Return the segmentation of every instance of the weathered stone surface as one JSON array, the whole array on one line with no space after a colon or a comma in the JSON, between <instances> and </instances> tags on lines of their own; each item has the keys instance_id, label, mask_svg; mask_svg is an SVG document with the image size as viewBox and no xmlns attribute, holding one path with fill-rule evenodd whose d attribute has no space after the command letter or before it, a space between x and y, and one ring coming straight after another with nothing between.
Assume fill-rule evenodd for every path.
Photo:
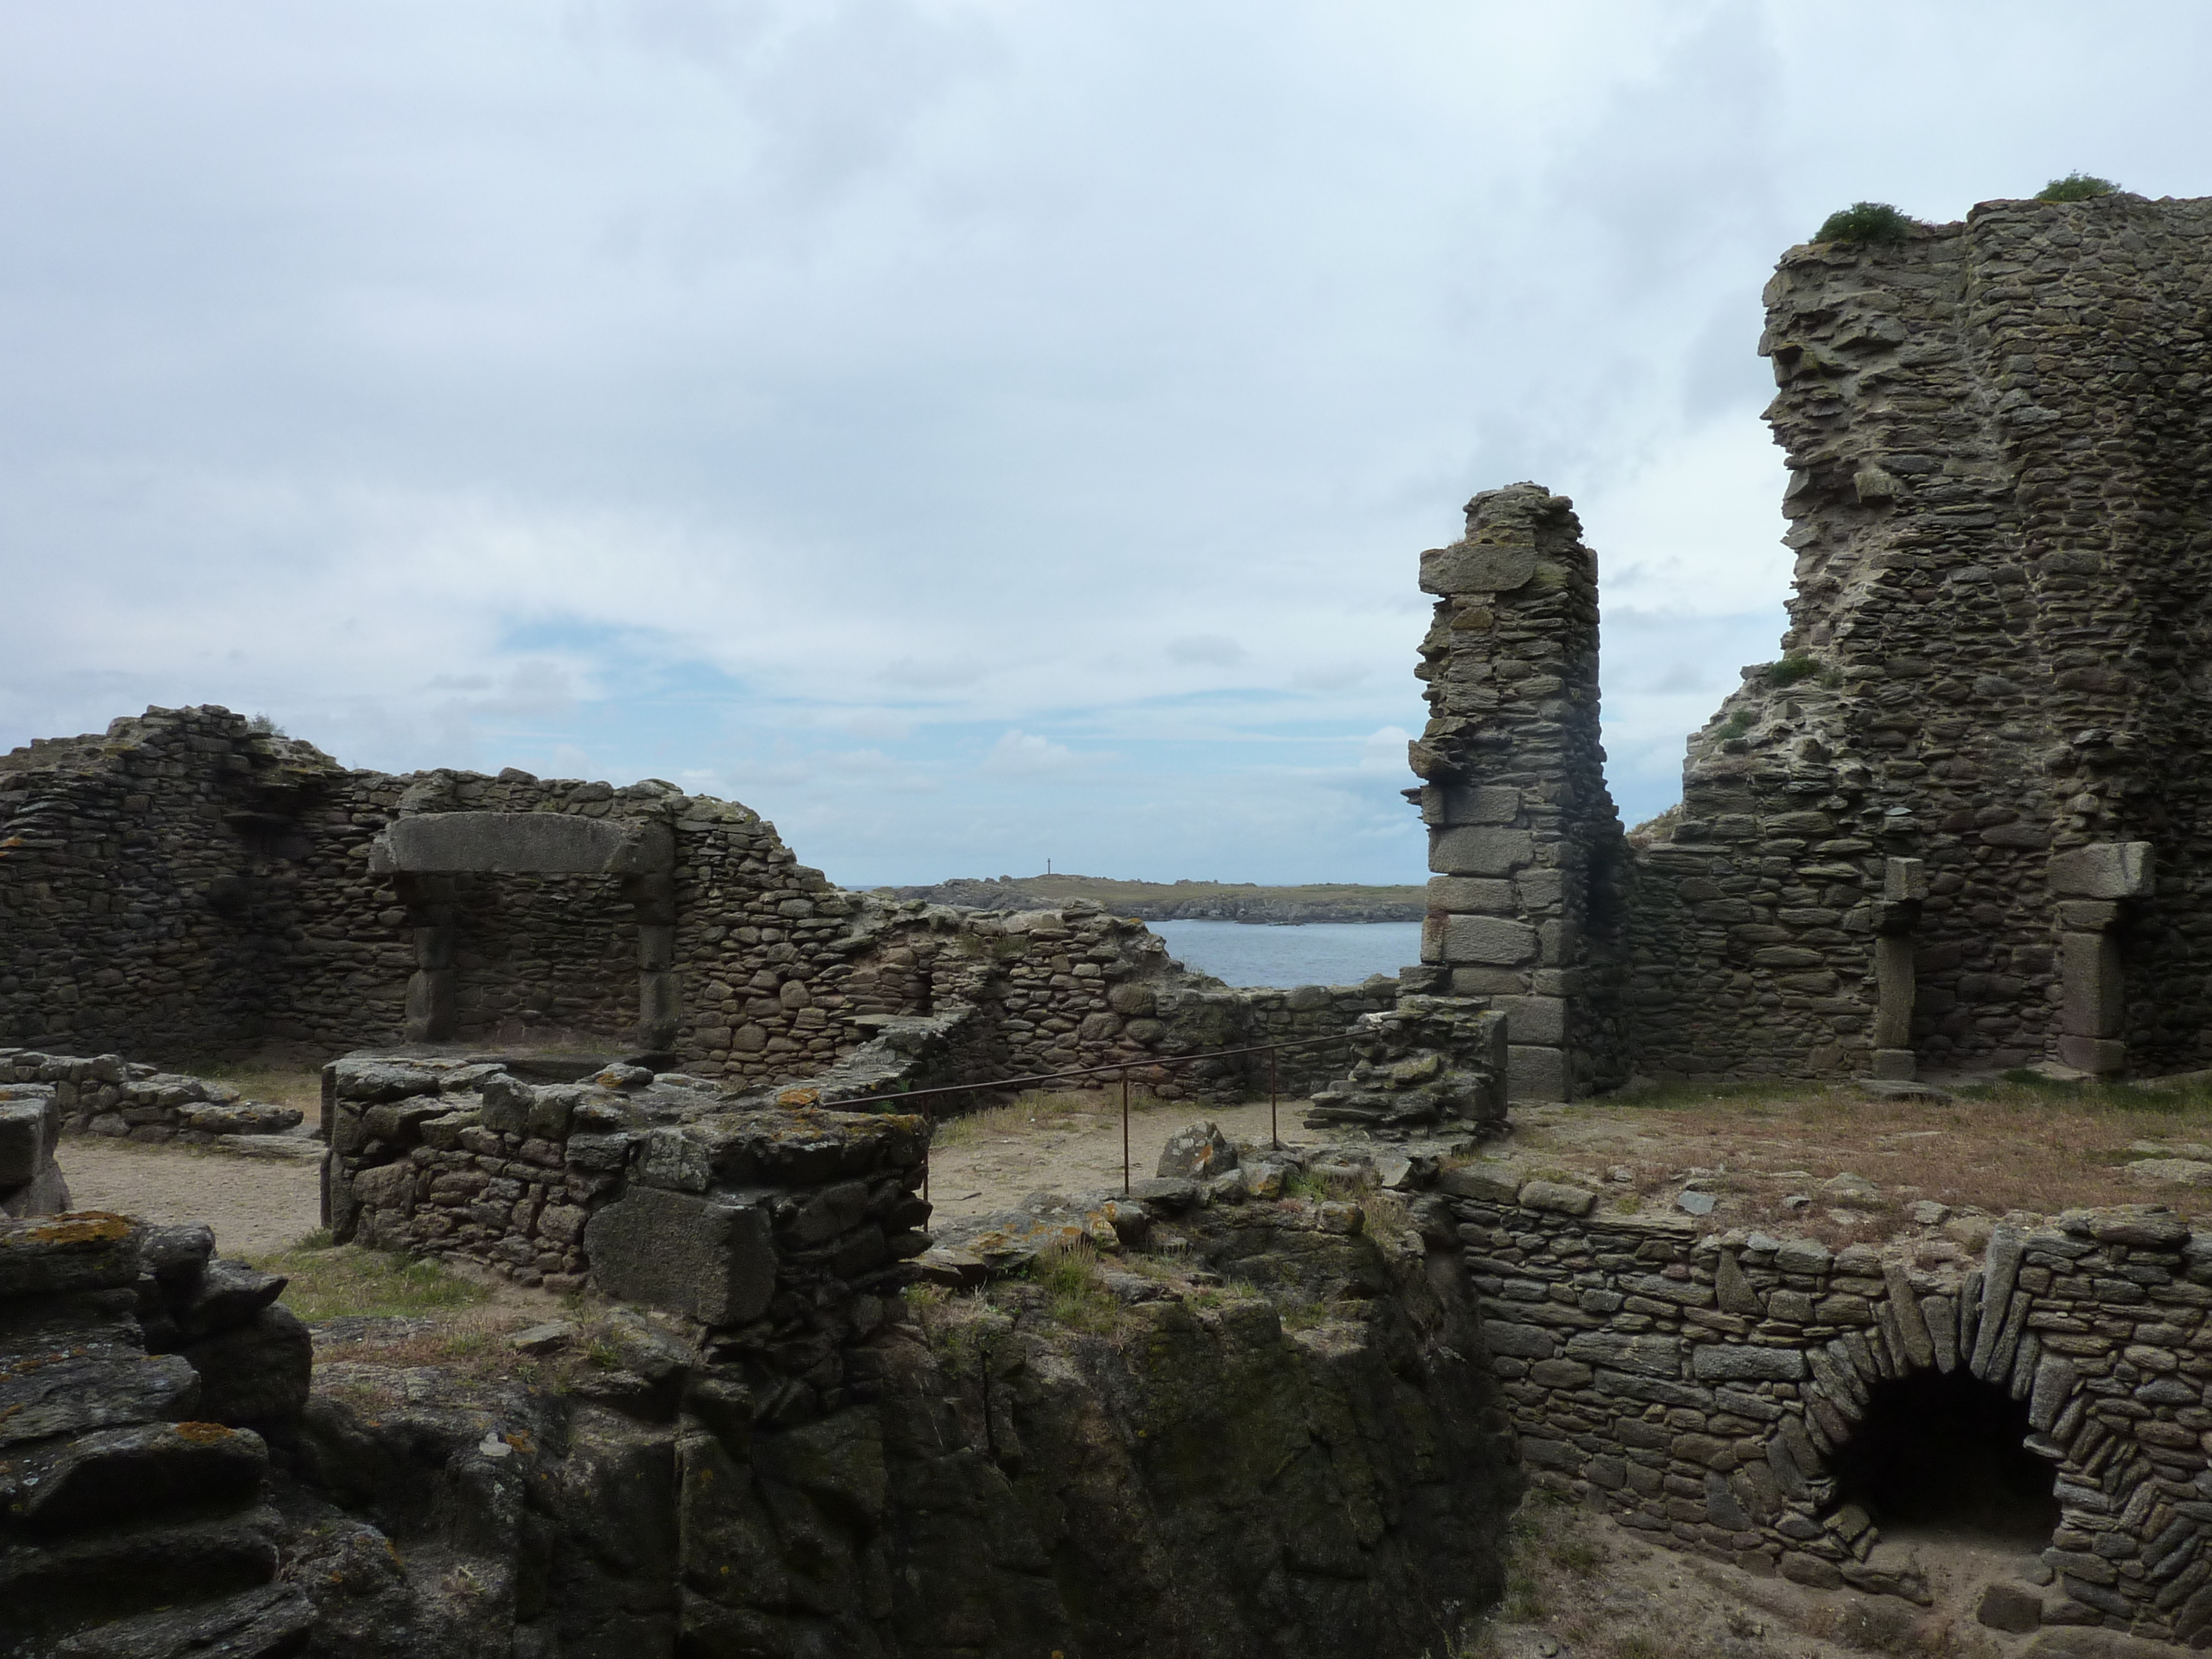
<instances>
[{"instance_id":1,"label":"weathered stone surface","mask_svg":"<svg viewBox=\"0 0 2212 1659\"><path fill-rule=\"evenodd\" d=\"M1486 826L1471 826L1433 830L1431 836L1430 869L1449 875L1467 877L1507 877L1528 864L1533 856L1533 842L1528 831Z\"/></svg>"},{"instance_id":2,"label":"weathered stone surface","mask_svg":"<svg viewBox=\"0 0 2212 1659\"><path fill-rule=\"evenodd\" d=\"M139 1230L129 1218L99 1212L82 1212L34 1218L0 1218L0 1298L118 1287L132 1284L139 1270Z\"/></svg>"},{"instance_id":3,"label":"weathered stone surface","mask_svg":"<svg viewBox=\"0 0 2212 1659\"><path fill-rule=\"evenodd\" d=\"M1587 1216L1595 1206L1597 1195L1591 1189L1547 1181L1532 1181L1522 1186L1518 1195L1519 1202L1527 1208L1576 1216Z\"/></svg>"},{"instance_id":4,"label":"weathered stone surface","mask_svg":"<svg viewBox=\"0 0 2212 1659\"><path fill-rule=\"evenodd\" d=\"M269 1459L258 1435L209 1422L155 1423L98 1431L78 1436L43 1454L21 1458L0 1479L0 1509L35 1530L51 1532L143 1520L176 1508L239 1508L252 1501Z\"/></svg>"},{"instance_id":5,"label":"weathered stone surface","mask_svg":"<svg viewBox=\"0 0 2212 1659\"><path fill-rule=\"evenodd\" d=\"M1444 1170L1437 1176L1437 1189L1449 1194L1492 1204L1514 1204L1528 1177L1525 1165L1508 1163L1477 1163Z\"/></svg>"},{"instance_id":6,"label":"weathered stone surface","mask_svg":"<svg viewBox=\"0 0 2212 1659\"><path fill-rule=\"evenodd\" d=\"M634 1185L623 1197L593 1216L584 1231L593 1283L606 1294L682 1313L708 1325L741 1325L764 1312L775 1285L777 1257L768 1215L758 1206L723 1202L695 1194Z\"/></svg>"},{"instance_id":7,"label":"weathered stone surface","mask_svg":"<svg viewBox=\"0 0 2212 1659\"><path fill-rule=\"evenodd\" d=\"M1442 960L1450 963L1469 963L1510 966L1523 963L1537 952L1537 937L1534 928L1521 922L1487 915L1453 915L1447 919L1443 933Z\"/></svg>"},{"instance_id":8,"label":"weathered stone surface","mask_svg":"<svg viewBox=\"0 0 2212 1659\"><path fill-rule=\"evenodd\" d=\"M1211 1119L1191 1123L1170 1135L1162 1149L1155 1172L1157 1178L1206 1181L1238 1167L1239 1154L1235 1146Z\"/></svg>"},{"instance_id":9,"label":"weathered stone surface","mask_svg":"<svg viewBox=\"0 0 2212 1659\"><path fill-rule=\"evenodd\" d=\"M1798 1381L1807 1375L1803 1353L1793 1348L1708 1344L1692 1350L1692 1375L1701 1381Z\"/></svg>"},{"instance_id":10,"label":"weathered stone surface","mask_svg":"<svg viewBox=\"0 0 2212 1659\"><path fill-rule=\"evenodd\" d=\"M449 811L398 817L380 836L371 854L371 871L380 874L404 872L596 874L614 872L630 839L623 822L550 812Z\"/></svg>"},{"instance_id":11,"label":"weathered stone surface","mask_svg":"<svg viewBox=\"0 0 2212 1659\"><path fill-rule=\"evenodd\" d=\"M158 1244L172 1275L189 1287L184 1297L173 1306L172 1316L182 1337L194 1339L246 1324L279 1296L289 1280L234 1261L199 1258L199 1271L192 1273L184 1264L192 1262L203 1229L193 1229L180 1241L166 1230ZM206 1233L211 1249L212 1231Z\"/></svg>"},{"instance_id":12,"label":"weathered stone surface","mask_svg":"<svg viewBox=\"0 0 2212 1659\"><path fill-rule=\"evenodd\" d=\"M1493 593L1519 588L1529 580L1536 569L1537 552L1534 544L1504 544L1465 542L1423 553L1420 562L1420 586L1426 592L1442 594L1475 592Z\"/></svg>"},{"instance_id":13,"label":"weathered stone surface","mask_svg":"<svg viewBox=\"0 0 2212 1659\"><path fill-rule=\"evenodd\" d=\"M1589 1364L1669 1380L1680 1376L1682 1345L1678 1338L1661 1335L1626 1335L1594 1332L1578 1334L1566 1342L1566 1356Z\"/></svg>"},{"instance_id":14,"label":"weathered stone surface","mask_svg":"<svg viewBox=\"0 0 2212 1659\"><path fill-rule=\"evenodd\" d=\"M2038 1629L2041 1624L2041 1597L2027 1589L2000 1581L1985 1585L1975 1605L1975 1618L1984 1626L2011 1633L2023 1633Z\"/></svg>"},{"instance_id":15,"label":"weathered stone surface","mask_svg":"<svg viewBox=\"0 0 2212 1659\"><path fill-rule=\"evenodd\" d=\"M2097 900L2112 900L2137 896L2151 890L2155 868L2154 848L2148 842L2093 844L2056 854L2049 860L2048 878L2052 891L2072 897Z\"/></svg>"},{"instance_id":16,"label":"weathered stone surface","mask_svg":"<svg viewBox=\"0 0 2212 1659\"><path fill-rule=\"evenodd\" d=\"M197 1405L200 1392L199 1377L187 1360L177 1355L149 1356L117 1352L76 1353L66 1351L34 1355L0 1369L0 1447L114 1425L183 1417Z\"/></svg>"},{"instance_id":17,"label":"weathered stone surface","mask_svg":"<svg viewBox=\"0 0 2212 1659\"><path fill-rule=\"evenodd\" d=\"M59 1132L61 1112L52 1091L47 1090L36 1098L0 1098L0 1188L20 1187L33 1180L50 1156Z\"/></svg>"},{"instance_id":18,"label":"weathered stone surface","mask_svg":"<svg viewBox=\"0 0 2212 1659\"><path fill-rule=\"evenodd\" d=\"M52 1650L53 1659L173 1659L176 1655L221 1655L225 1659L282 1659L295 1652L317 1620L316 1608L297 1584L275 1583L206 1602L118 1620L58 1639Z\"/></svg>"},{"instance_id":19,"label":"weathered stone surface","mask_svg":"<svg viewBox=\"0 0 2212 1659\"><path fill-rule=\"evenodd\" d=\"M186 1343L179 1352L198 1374L202 1388L195 1410L211 1422L237 1425L263 1424L297 1415L307 1401L313 1361L312 1338L303 1323L282 1303L271 1303L251 1316L247 1322Z\"/></svg>"}]
</instances>

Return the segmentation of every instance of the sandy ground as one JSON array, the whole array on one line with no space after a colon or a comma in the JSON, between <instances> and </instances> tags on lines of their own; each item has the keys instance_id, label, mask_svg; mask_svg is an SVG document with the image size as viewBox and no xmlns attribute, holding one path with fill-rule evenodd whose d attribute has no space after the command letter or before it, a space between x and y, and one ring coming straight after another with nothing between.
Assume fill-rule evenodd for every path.
<instances>
[{"instance_id":1,"label":"sandy ground","mask_svg":"<svg viewBox=\"0 0 2212 1659\"><path fill-rule=\"evenodd\" d=\"M1513 1589L1489 1621L1488 1641L1455 1650L1508 1659L1831 1659L1868 1652L1931 1656L1931 1659L2009 1659L2027 1645L2027 1636L2002 1634L1978 1625L1972 1612L1984 1584L2011 1577L2026 1549L1958 1535L1911 1539L1935 1603L1925 1609L1897 1599L1844 1591L1817 1591L1659 1547L1593 1512L1545 1508L1538 1498L1516 1526Z\"/></svg>"},{"instance_id":2,"label":"sandy ground","mask_svg":"<svg viewBox=\"0 0 2212 1659\"><path fill-rule=\"evenodd\" d=\"M72 1136L64 1140L57 1156L76 1208L110 1210L161 1223L205 1222L215 1229L218 1250L228 1256L254 1255L283 1249L319 1224L319 1170L314 1163L263 1159Z\"/></svg>"}]
</instances>

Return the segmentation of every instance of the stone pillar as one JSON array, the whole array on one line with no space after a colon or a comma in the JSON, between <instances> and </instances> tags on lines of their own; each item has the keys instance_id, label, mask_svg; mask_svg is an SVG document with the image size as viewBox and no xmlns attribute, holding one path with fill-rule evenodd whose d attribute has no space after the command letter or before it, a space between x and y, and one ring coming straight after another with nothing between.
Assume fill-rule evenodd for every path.
<instances>
[{"instance_id":1,"label":"stone pillar","mask_svg":"<svg viewBox=\"0 0 2212 1659\"><path fill-rule=\"evenodd\" d=\"M623 894L632 905L637 926L640 979L639 1018L634 1038L639 1048L650 1052L672 1048L680 1026L680 994L673 966L676 909L672 831L664 823L643 826L635 849L627 858L639 868L623 878Z\"/></svg>"},{"instance_id":2,"label":"stone pillar","mask_svg":"<svg viewBox=\"0 0 2212 1659\"><path fill-rule=\"evenodd\" d=\"M1568 1100L1592 1082L1609 1082L1618 1064L1585 1007L1593 869L1610 870L1620 845L1619 820L1605 788L1598 735L1596 569L1568 501L1527 483L1477 495L1468 506L1465 540L1422 555L1420 586L1440 599L1421 654L1432 718L1409 752L1430 840L1431 870L1422 968L1401 977L1406 989L1483 1000L1507 1017L1510 1098L1518 1101Z\"/></svg>"},{"instance_id":3,"label":"stone pillar","mask_svg":"<svg viewBox=\"0 0 2212 1659\"><path fill-rule=\"evenodd\" d=\"M404 1036L410 1042L441 1042L451 1038L457 1026L457 972L454 963L456 932L453 878L447 875L402 874L394 878L411 928L415 966L405 992Z\"/></svg>"},{"instance_id":4,"label":"stone pillar","mask_svg":"<svg viewBox=\"0 0 2212 1659\"><path fill-rule=\"evenodd\" d=\"M2124 966L2117 935L2126 901L2145 897L2152 891L2154 863L2150 842L2106 842L2074 848L2052 856L2047 874L2056 902L2054 921L2062 1002L2057 1057L2063 1064L2094 1075L2114 1075L2125 1069Z\"/></svg>"},{"instance_id":5,"label":"stone pillar","mask_svg":"<svg viewBox=\"0 0 2212 1659\"><path fill-rule=\"evenodd\" d=\"M1920 919L1921 902L1927 896L1927 879L1923 860L1894 857L1885 860L1883 898L1875 907L1875 964L1878 1000L1873 1030L1872 1075L1878 1079L1911 1079L1917 1064L1911 1045L1911 1024L1916 992L1916 934Z\"/></svg>"}]
</instances>

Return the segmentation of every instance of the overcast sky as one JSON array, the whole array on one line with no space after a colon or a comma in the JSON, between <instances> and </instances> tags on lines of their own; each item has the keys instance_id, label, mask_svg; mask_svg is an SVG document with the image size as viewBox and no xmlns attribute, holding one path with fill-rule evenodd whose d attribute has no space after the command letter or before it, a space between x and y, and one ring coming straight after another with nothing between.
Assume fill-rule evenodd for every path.
<instances>
[{"instance_id":1,"label":"overcast sky","mask_svg":"<svg viewBox=\"0 0 2212 1659\"><path fill-rule=\"evenodd\" d=\"M1632 822L1676 799L1683 743L1747 664L1774 656L1788 580L1758 295L1778 256L1837 207L1874 198L1937 221L2081 167L2154 196L2212 192L2204 96L2212 10L2201 4L1515 3L1169 0L0 0L0 749L160 705L215 702L268 715L352 765L666 779L761 809L807 861L853 885L1056 869L1155 878L1419 880L1403 744L1419 724L1417 554L1454 538L1474 490L1531 477L1576 499L1603 573L1606 722L1614 794Z\"/></svg>"}]
</instances>

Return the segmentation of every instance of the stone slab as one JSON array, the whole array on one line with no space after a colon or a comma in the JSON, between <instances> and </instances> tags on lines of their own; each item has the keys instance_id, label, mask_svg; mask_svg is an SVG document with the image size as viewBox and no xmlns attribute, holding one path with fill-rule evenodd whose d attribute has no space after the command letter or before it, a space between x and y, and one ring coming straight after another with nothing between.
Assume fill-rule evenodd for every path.
<instances>
[{"instance_id":1,"label":"stone slab","mask_svg":"<svg viewBox=\"0 0 2212 1659\"><path fill-rule=\"evenodd\" d=\"M1427 550L1420 556L1419 581L1422 591L1440 595L1509 592L1525 585L1534 574L1538 557L1533 543L1492 544L1462 542L1445 548Z\"/></svg>"},{"instance_id":2,"label":"stone slab","mask_svg":"<svg viewBox=\"0 0 2212 1659\"><path fill-rule=\"evenodd\" d=\"M1566 1002L1563 998L1536 996L1500 996L1493 1006L1508 1018L1508 1044L1535 1045L1556 1048L1565 1044Z\"/></svg>"},{"instance_id":3,"label":"stone slab","mask_svg":"<svg viewBox=\"0 0 2212 1659\"><path fill-rule=\"evenodd\" d=\"M1492 915L1449 915L1444 921L1442 958L1448 963L1512 967L1524 963L1536 953L1538 944L1536 930L1525 923Z\"/></svg>"},{"instance_id":4,"label":"stone slab","mask_svg":"<svg viewBox=\"0 0 2212 1659\"><path fill-rule=\"evenodd\" d=\"M618 874L650 866L644 825L555 812L465 811L423 814L395 819L372 843L369 865L373 874L490 872L494 873Z\"/></svg>"},{"instance_id":5,"label":"stone slab","mask_svg":"<svg viewBox=\"0 0 2212 1659\"><path fill-rule=\"evenodd\" d=\"M2052 891L2067 897L2107 900L2141 896L2151 892L2154 877L2154 848L2148 842L2095 843L2056 854L2049 861L2048 878Z\"/></svg>"},{"instance_id":6,"label":"stone slab","mask_svg":"<svg viewBox=\"0 0 2212 1659\"><path fill-rule=\"evenodd\" d=\"M1533 839L1527 830L1477 825L1431 830L1430 838L1430 870L1449 875L1493 877L1509 876L1533 860Z\"/></svg>"},{"instance_id":7,"label":"stone slab","mask_svg":"<svg viewBox=\"0 0 2212 1659\"><path fill-rule=\"evenodd\" d=\"M0 1298L116 1288L133 1285L139 1273L141 1231L131 1218L94 1210L0 1221Z\"/></svg>"},{"instance_id":8,"label":"stone slab","mask_svg":"<svg viewBox=\"0 0 2212 1659\"><path fill-rule=\"evenodd\" d=\"M1561 1048L1510 1043L1508 1048L1508 1092L1510 1102L1532 1103L1565 1101L1569 1098L1569 1074L1565 1054Z\"/></svg>"},{"instance_id":9,"label":"stone slab","mask_svg":"<svg viewBox=\"0 0 2212 1659\"><path fill-rule=\"evenodd\" d=\"M681 1313L712 1327L747 1323L764 1312L775 1290L778 1262L768 1212L757 1206L729 1203L700 1195L635 1185L623 1197L592 1216L583 1237L593 1285L607 1295Z\"/></svg>"}]
</instances>

